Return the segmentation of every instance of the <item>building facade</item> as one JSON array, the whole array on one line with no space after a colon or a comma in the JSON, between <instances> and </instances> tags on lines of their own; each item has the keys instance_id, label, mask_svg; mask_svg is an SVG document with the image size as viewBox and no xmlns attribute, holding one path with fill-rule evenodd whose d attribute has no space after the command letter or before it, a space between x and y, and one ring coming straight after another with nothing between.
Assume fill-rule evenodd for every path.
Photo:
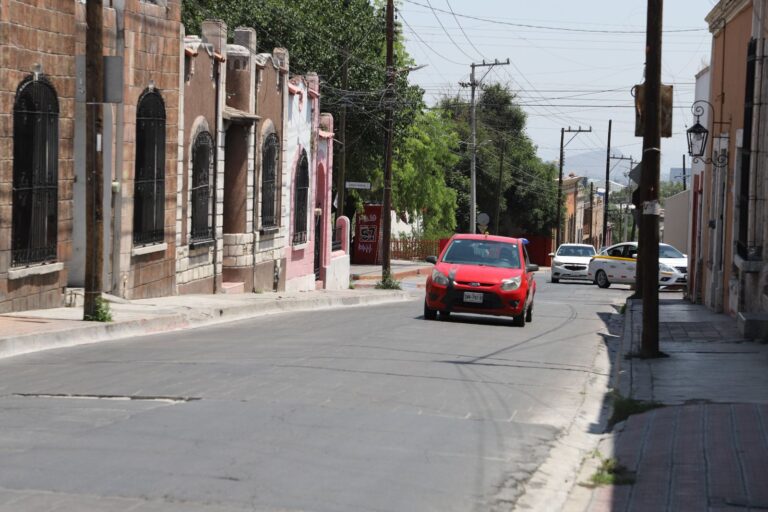
<instances>
[{"instance_id":1,"label":"building facade","mask_svg":"<svg viewBox=\"0 0 768 512\"><path fill-rule=\"evenodd\" d=\"M768 13L767 1L762 0L722 0L706 16L712 35L712 56L708 76L708 102L712 105L710 118L706 120L711 139L705 156L719 165L708 164L694 175L694 193L691 223L692 281L688 295L717 311L739 317L739 325L745 333L767 335L766 316L768 312L768 275L764 247L768 234L767 214L765 200L768 185L765 153L766 110L761 106L768 97L764 65L766 27L761 21Z\"/></svg>"}]
</instances>

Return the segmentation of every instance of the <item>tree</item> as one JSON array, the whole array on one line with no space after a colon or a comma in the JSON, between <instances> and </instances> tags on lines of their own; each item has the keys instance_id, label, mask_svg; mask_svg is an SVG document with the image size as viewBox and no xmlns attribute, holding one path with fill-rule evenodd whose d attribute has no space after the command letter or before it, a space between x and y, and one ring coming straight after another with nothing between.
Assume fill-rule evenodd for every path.
<instances>
[{"instance_id":1,"label":"tree","mask_svg":"<svg viewBox=\"0 0 768 512\"><path fill-rule=\"evenodd\" d=\"M515 100L515 94L507 87L497 84L492 84L481 91L477 103L477 208L489 214L494 225L497 200L500 204L501 213L499 234L511 236L526 234L547 234L555 225L557 186L556 182L557 170L553 164L543 162L536 154L536 148L525 133L526 115ZM470 106L459 97L442 98L440 105L450 118L462 141L467 141L459 147L464 157L447 176L447 183L457 191L457 218L460 231L468 231L470 182L469 173L471 155L469 117ZM498 182L502 151L504 155L501 182Z\"/></svg>"},{"instance_id":2,"label":"tree","mask_svg":"<svg viewBox=\"0 0 768 512\"><path fill-rule=\"evenodd\" d=\"M394 188L393 193L395 210L402 213L406 212L412 216L420 215L423 220L423 235L427 238L437 238L453 231L456 226L456 210L457 192L446 184L446 171L452 168L460 159L454 151L458 144L458 135L441 113L423 112L416 115L413 125L408 127L402 142L398 145L393 162Z\"/></svg>"}]
</instances>

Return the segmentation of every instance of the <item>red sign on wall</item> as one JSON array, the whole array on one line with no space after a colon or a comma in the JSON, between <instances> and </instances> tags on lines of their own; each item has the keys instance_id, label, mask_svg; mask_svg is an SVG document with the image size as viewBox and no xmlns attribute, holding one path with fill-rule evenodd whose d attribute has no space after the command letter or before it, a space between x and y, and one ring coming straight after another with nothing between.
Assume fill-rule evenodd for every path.
<instances>
[{"instance_id":1,"label":"red sign on wall","mask_svg":"<svg viewBox=\"0 0 768 512\"><path fill-rule=\"evenodd\" d=\"M356 233L355 238L353 263L358 264L377 264L381 263L380 247L381 233L381 217L382 205L366 204L362 215L358 215L356 225Z\"/></svg>"}]
</instances>

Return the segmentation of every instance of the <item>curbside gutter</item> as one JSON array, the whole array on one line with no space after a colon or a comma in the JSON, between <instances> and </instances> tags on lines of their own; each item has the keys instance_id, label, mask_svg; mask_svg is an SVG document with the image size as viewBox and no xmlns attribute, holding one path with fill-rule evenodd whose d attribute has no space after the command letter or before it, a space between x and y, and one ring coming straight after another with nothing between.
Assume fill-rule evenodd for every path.
<instances>
[{"instance_id":1,"label":"curbside gutter","mask_svg":"<svg viewBox=\"0 0 768 512\"><path fill-rule=\"evenodd\" d=\"M411 300L412 296L402 291L378 291L374 293L338 296L284 297L257 303L235 304L216 307L177 307L180 311L175 311L170 307L167 313L148 318L136 318L106 323L92 322L84 322L52 331L0 338L0 358L4 358L46 350L76 346L125 338L170 332L185 329L208 326L285 312L296 312L341 307L366 306Z\"/></svg>"}]
</instances>

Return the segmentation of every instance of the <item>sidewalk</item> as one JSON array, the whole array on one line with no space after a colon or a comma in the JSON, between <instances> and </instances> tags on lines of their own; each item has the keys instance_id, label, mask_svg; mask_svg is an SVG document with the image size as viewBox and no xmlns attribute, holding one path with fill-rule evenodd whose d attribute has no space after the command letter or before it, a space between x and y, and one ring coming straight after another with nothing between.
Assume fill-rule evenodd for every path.
<instances>
[{"instance_id":1,"label":"sidewalk","mask_svg":"<svg viewBox=\"0 0 768 512\"><path fill-rule=\"evenodd\" d=\"M82 321L83 307L71 307L29 311L0 315L0 357L6 357L44 350L196 327L281 312L311 310L334 307L378 304L410 299L408 292L399 291L363 289L330 291L324 290L291 293L281 292L253 294L184 295L131 301L114 298L110 305L114 321L107 323Z\"/></svg>"},{"instance_id":2,"label":"sidewalk","mask_svg":"<svg viewBox=\"0 0 768 512\"><path fill-rule=\"evenodd\" d=\"M427 277L431 273L434 266L424 261L392 260L391 265L392 278L400 282L403 289L408 289L423 288ZM374 288L377 282L381 281L382 275L382 265L362 265L352 264L350 272L350 282L355 289L368 288Z\"/></svg>"},{"instance_id":3,"label":"sidewalk","mask_svg":"<svg viewBox=\"0 0 768 512\"><path fill-rule=\"evenodd\" d=\"M649 360L627 357L639 352L643 305L638 301L630 301L625 312L624 336L616 353L613 371L614 386L623 396L658 403L662 407L631 416L601 438L596 455L586 460L563 510L597 512L622 511L748 511L768 509L768 363L768 345L739 337L735 320L681 300L662 300L660 304L660 349L670 357ZM627 470L623 473L632 483L625 485L606 485L591 489L583 485L597 472L601 459L613 459Z\"/></svg>"}]
</instances>

